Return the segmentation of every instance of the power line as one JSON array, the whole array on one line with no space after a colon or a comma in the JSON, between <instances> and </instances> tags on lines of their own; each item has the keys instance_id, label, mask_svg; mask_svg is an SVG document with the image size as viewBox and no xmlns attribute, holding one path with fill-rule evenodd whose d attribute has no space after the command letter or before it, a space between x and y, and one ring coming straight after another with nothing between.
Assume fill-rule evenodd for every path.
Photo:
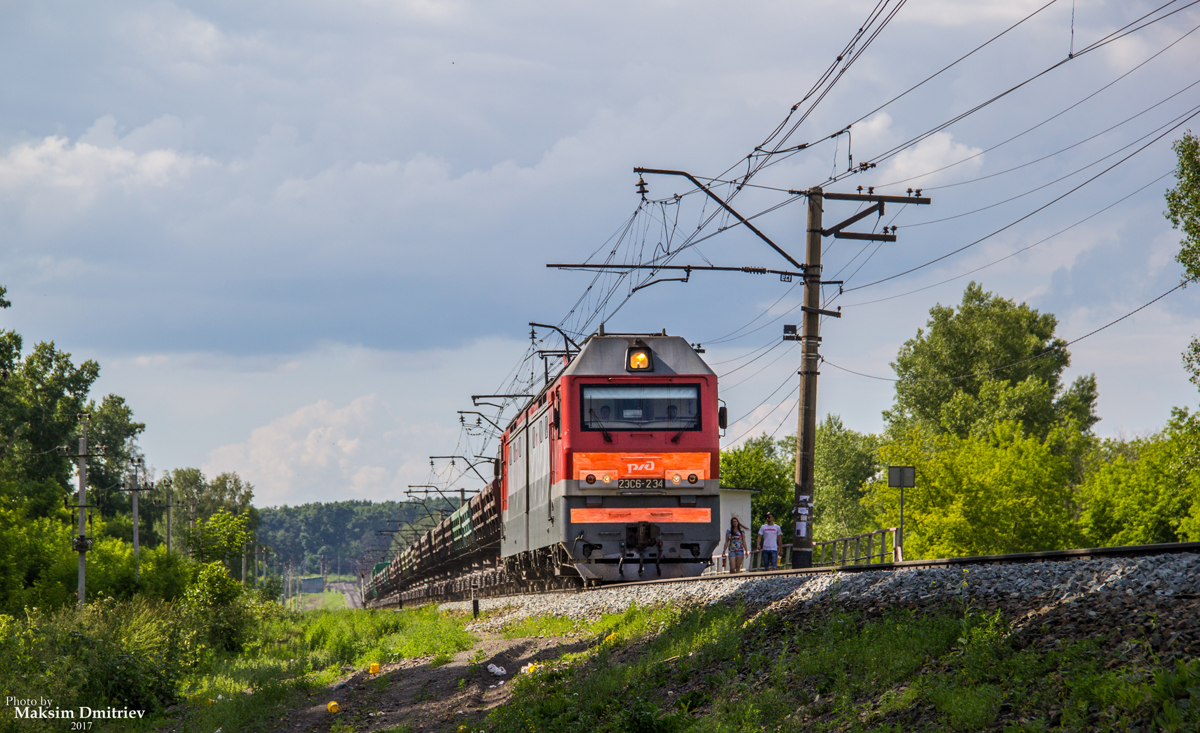
<instances>
[{"instance_id":1,"label":"power line","mask_svg":"<svg viewBox=\"0 0 1200 733\"><path fill-rule=\"evenodd\" d=\"M1124 27L1070 57L1059 61L1015 85L938 125L872 158L857 169L853 168L840 175L829 178L825 184L832 183L875 166L893 157L902 151L917 144L936 133L970 116L1060 67L1106 44L1135 32L1200 2L1200 0L1194 0L1185 6L1162 17L1117 36L1115 34L1132 24L1128 24ZM1173 4L1174 0L1141 17L1142 19Z\"/></svg>"},{"instance_id":2,"label":"power line","mask_svg":"<svg viewBox=\"0 0 1200 733\"><path fill-rule=\"evenodd\" d=\"M1186 87L1155 104L1120 122L1066 147L1038 158L1005 170L972 179L936 186L929 186L922 189L928 191L941 190L961 186L986 180L1010 173L1046 160L1073 149L1122 126L1175 98L1200 83L1199 79ZM1118 152L1121 148L1085 167L1076 171L1076 173ZM911 224L907 227L920 226L931 222L922 222L915 224Z\"/></svg>"},{"instance_id":3,"label":"power line","mask_svg":"<svg viewBox=\"0 0 1200 733\"><path fill-rule=\"evenodd\" d=\"M1003 257L966 272L927 286L895 295L870 301L842 305L845 309L888 301L927 290L954 281L981 271L1031 249L1068 231L1107 211L1174 173L1173 168L1132 192L1096 211L1084 218L1034 243L1019 249Z\"/></svg>"},{"instance_id":4,"label":"power line","mask_svg":"<svg viewBox=\"0 0 1200 733\"><path fill-rule=\"evenodd\" d=\"M901 379L882 377L862 373L837 365L825 359L824 363L845 372L866 378L882 381L913 383L937 383L955 381L989 375L1007 369L1038 359L1066 348L1090 337L1132 316L1176 291L1195 281L1195 278L1189 278L1150 301L1128 313L1084 335L1062 344L1049 347L1034 355L1014 362L991 369L958 376L932 379Z\"/></svg>"},{"instance_id":5,"label":"power line","mask_svg":"<svg viewBox=\"0 0 1200 733\"><path fill-rule=\"evenodd\" d=\"M845 288L846 293L874 286L912 273L955 255L995 236L1042 211L1094 181L1144 150L1200 113L1200 108L1196 108L1188 116L1147 143L1107 168L1043 205L996 230L972 242L934 259L901 272L855 288Z\"/></svg>"},{"instance_id":6,"label":"power line","mask_svg":"<svg viewBox=\"0 0 1200 733\"><path fill-rule=\"evenodd\" d=\"M1041 127L1093 98L1141 68L1179 43L1200 29L1199 25L1105 85L1066 108L1019 133L1003 141L972 155L950 164L915 176L875 186L880 189L904 184L954 167L995 150Z\"/></svg>"},{"instance_id":7,"label":"power line","mask_svg":"<svg viewBox=\"0 0 1200 733\"><path fill-rule=\"evenodd\" d=\"M911 228L944 222L960 218L991 209L1035 193L1074 176L1104 161L1133 146L1157 132L1171 125L1190 113L1186 112L1174 119L1137 138L1131 142L1073 171L1034 188L1000 201L969 211L933 220L908 224L905 228ZM1199 106L1188 111L1193 114L1200 110Z\"/></svg>"}]
</instances>

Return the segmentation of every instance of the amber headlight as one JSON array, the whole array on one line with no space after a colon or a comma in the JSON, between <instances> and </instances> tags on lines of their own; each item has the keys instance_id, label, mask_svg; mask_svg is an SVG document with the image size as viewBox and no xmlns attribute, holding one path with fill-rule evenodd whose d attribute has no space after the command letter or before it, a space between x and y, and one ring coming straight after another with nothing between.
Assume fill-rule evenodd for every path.
<instances>
[{"instance_id":1,"label":"amber headlight","mask_svg":"<svg viewBox=\"0 0 1200 733\"><path fill-rule=\"evenodd\" d=\"M611 483L612 479L610 475L604 474L606 475L602 475L601 480L604 484L608 484Z\"/></svg>"},{"instance_id":2,"label":"amber headlight","mask_svg":"<svg viewBox=\"0 0 1200 733\"><path fill-rule=\"evenodd\" d=\"M646 372L653 371L653 358L650 349L645 346L634 346L627 349L626 368L628 372Z\"/></svg>"},{"instance_id":3,"label":"amber headlight","mask_svg":"<svg viewBox=\"0 0 1200 733\"><path fill-rule=\"evenodd\" d=\"M674 474L671 478L672 484L680 484L683 478L678 474Z\"/></svg>"}]
</instances>

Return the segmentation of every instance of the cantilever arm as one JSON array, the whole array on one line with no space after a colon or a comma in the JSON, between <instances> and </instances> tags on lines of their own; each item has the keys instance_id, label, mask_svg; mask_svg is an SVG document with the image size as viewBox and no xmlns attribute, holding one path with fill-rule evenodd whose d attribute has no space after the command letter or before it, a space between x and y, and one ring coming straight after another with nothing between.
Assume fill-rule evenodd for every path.
<instances>
[{"instance_id":1,"label":"cantilever arm","mask_svg":"<svg viewBox=\"0 0 1200 733\"><path fill-rule=\"evenodd\" d=\"M805 266L794 259L745 218L732 208L722 199L711 191L691 174L683 171L636 167L633 172L640 174L644 173L681 176L685 177L716 202L724 209L731 214L798 269L805 269Z\"/></svg>"}]
</instances>

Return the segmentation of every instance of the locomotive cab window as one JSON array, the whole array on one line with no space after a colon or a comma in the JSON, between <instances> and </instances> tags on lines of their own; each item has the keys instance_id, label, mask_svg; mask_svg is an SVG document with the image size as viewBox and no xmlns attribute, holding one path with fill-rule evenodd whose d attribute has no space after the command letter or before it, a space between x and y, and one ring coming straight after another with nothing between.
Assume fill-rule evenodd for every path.
<instances>
[{"instance_id":1,"label":"locomotive cab window","mask_svg":"<svg viewBox=\"0 0 1200 733\"><path fill-rule=\"evenodd\" d=\"M677 430L695 431L701 430L699 385L645 385L639 386L581 385L582 429L586 431L617 430L628 431Z\"/></svg>"}]
</instances>

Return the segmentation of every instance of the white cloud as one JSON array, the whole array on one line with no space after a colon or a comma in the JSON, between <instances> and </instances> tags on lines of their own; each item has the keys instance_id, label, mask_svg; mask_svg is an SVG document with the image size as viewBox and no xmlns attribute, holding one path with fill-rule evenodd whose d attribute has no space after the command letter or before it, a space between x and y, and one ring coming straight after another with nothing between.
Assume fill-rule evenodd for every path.
<instances>
[{"instance_id":1,"label":"white cloud","mask_svg":"<svg viewBox=\"0 0 1200 733\"><path fill-rule=\"evenodd\" d=\"M73 144L65 137L51 136L37 142L21 143L10 148L0 160L0 196L16 200L31 198L35 191L67 192L79 206L91 205L105 190L116 189L127 192L145 188L160 188L189 175L196 169L213 165L213 161L204 156L188 154L169 149L154 149L139 153L120 144L113 133L115 122L111 117L102 118L87 133ZM102 144L87 143L88 139L102 141Z\"/></svg>"},{"instance_id":2,"label":"white cloud","mask_svg":"<svg viewBox=\"0 0 1200 733\"><path fill-rule=\"evenodd\" d=\"M420 483L426 471L424 461L434 447L452 439L451 431L432 425L409 425L392 415L377 394L362 396L339 408L325 399L299 409L253 431L247 441L211 449L203 466L206 476L233 470L255 486L256 502L259 506L353 499L383 500L400 498L408 483Z\"/></svg>"},{"instance_id":3,"label":"white cloud","mask_svg":"<svg viewBox=\"0 0 1200 733\"><path fill-rule=\"evenodd\" d=\"M892 158L882 174L882 179L888 181L907 181L909 185L925 187L948 180L961 180L980 170L984 162L983 149L956 142L950 133L938 132L926 138L916 145L902 151ZM948 170L941 170L952 165Z\"/></svg>"}]
</instances>

